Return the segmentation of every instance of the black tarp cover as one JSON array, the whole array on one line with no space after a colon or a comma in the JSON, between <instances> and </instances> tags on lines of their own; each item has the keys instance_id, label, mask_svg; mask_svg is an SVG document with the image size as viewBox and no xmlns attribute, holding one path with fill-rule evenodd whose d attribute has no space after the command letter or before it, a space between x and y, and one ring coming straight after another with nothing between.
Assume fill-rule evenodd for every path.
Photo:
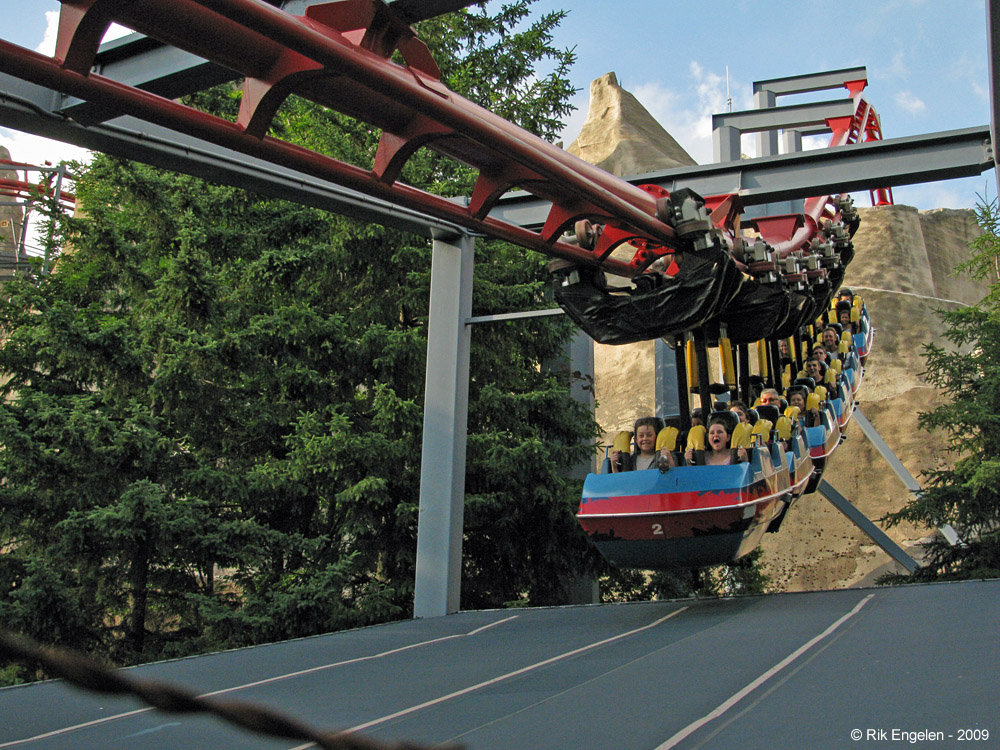
<instances>
[{"instance_id":1,"label":"black tarp cover","mask_svg":"<svg viewBox=\"0 0 1000 750\"><path fill-rule=\"evenodd\" d=\"M556 277L554 294L557 302L571 319L596 341L603 344L623 344L675 335L697 328L721 311L739 291L744 276L728 254L717 249L703 253L687 253L681 262L677 276L670 277L659 274L643 274L636 288L623 291L610 292L600 283L603 273L585 268L578 269L580 282L567 285L562 284L563 277Z\"/></svg>"},{"instance_id":2,"label":"black tarp cover","mask_svg":"<svg viewBox=\"0 0 1000 750\"><path fill-rule=\"evenodd\" d=\"M789 313L784 322L773 331L770 338L777 339L789 338L795 334L800 328L813 322L816 303L809 293L801 293L792 291L789 295L790 299L790 308Z\"/></svg>"},{"instance_id":3,"label":"black tarp cover","mask_svg":"<svg viewBox=\"0 0 1000 750\"><path fill-rule=\"evenodd\" d=\"M716 318L705 324L706 337L710 340L721 338L721 324L725 325L727 335L732 344L746 344L770 337L786 320L793 309L793 300L790 290L782 283L762 283L755 279L749 279L744 281L738 293L721 312ZM794 314L796 321L801 316L796 306Z\"/></svg>"}]
</instances>

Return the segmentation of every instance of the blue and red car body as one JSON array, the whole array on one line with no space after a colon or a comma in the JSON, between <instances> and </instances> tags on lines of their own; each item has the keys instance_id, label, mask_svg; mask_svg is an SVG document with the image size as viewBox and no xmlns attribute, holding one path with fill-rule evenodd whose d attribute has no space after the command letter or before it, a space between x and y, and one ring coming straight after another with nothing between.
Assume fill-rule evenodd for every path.
<instances>
[{"instance_id":1,"label":"blue and red car body","mask_svg":"<svg viewBox=\"0 0 1000 750\"><path fill-rule=\"evenodd\" d=\"M606 475L588 474L577 518L583 528L605 558L615 566L654 569L711 565L738 559L755 548L771 522L778 517L792 498L787 464L775 449L753 448L750 462L723 466L688 466L672 468L665 472L649 470Z\"/></svg>"}]
</instances>

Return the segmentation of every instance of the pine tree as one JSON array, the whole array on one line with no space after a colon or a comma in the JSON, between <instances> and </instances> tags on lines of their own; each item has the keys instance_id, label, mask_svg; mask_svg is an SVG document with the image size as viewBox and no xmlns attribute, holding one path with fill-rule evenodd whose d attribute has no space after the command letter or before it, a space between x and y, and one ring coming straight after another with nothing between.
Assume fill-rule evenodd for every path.
<instances>
[{"instance_id":1,"label":"pine tree","mask_svg":"<svg viewBox=\"0 0 1000 750\"><path fill-rule=\"evenodd\" d=\"M927 487L903 509L884 518L890 526L905 520L935 528L950 523L962 541L956 547L937 537L928 548L927 565L916 574L922 578L976 578L1000 576L1000 269L1000 217L995 203L978 205L977 218L983 233L970 244L972 257L955 271L989 282L989 292L978 304L938 313L946 326L945 337L953 345L951 349L932 344L924 345L927 366L926 379L943 392L939 405L920 416L920 427L944 436L945 449L954 459L953 466L929 471Z\"/></svg>"},{"instance_id":2,"label":"pine tree","mask_svg":"<svg viewBox=\"0 0 1000 750\"><path fill-rule=\"evenodd\" d=\"M13 281L0 304L0 371L8 376L0 409L0 544L0 618L9 628L126 663L310 634L406 616L411 606L419 477L430 247L418 238L101 155L82 171L76 191L86 216L61 220L59 237L68 246L55 271ZM584 457L596 431L590 417L568 397L568 384L546 364L569 332L568 324L538 319L478 329L473 337L463 606L497 606L509 601L557 602L558 582L588 560L585 542L572 514L579 497L561 470ZM565 73L573 53L551 48L551 32L563 14L528 20L529 2L514 2L490 17L484 9L433 19L421 25L450 87L549 138L557 131L571 91ZM475 314L545 307L545 258L500 243L477 241ZM350 161L370 161L378 133L348 118L292 97L274 122L275 134ZM468 193L474 176L467 167L422 151L407 166L406 181L449 195ZM235 89L224 87L191 98L198 105L232 116ZM554 70L545 76L535 66L548 58Z\"/></svg>"}]
</instances>

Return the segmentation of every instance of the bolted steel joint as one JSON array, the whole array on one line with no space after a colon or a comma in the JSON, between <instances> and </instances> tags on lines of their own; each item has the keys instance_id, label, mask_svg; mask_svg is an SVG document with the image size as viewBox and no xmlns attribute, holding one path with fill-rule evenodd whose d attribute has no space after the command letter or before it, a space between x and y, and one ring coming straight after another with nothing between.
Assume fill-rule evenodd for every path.
<instances>
[{"instance_id":1,"label":"bolted steel joint","mask_svg":"<svg viewBox=\"0 0 1000 750\"><path fill-rule=\"evenodd\" d=\"M818 242L813 247L814 252L824 258L833 257L837 254L832 241L827 241L825 242Z\"/></svg>"},{"instance_id":2,"label":"bolted steel joint","mask_svg":"<svg viewBox=\"0 0 1000 750\"><path fill-rule=\"evenodd\" d=\"M660 199L664 202L662 209L666 217L665 221L674 227L679 237L686 239L690 239L699 233L707 233L711 228L710 214L705 207L704 200L695 192L687 188L683 188L673 192L668 199ZM658 213L662 208L658 201Z\"/></svg>"},{"instance_id":3,"label":"bolted steel joint","mask_svg":"<svg viewBox=\"0 0 1000 750\"><path fill-rule=\"evenodd\" d=\"M712 249L720 249L722 244L716 232L710 231L703 231L691 237L690 234L684 238L690 241L694 252L702 252Z\"/></svg>"},{"instance_id":4,"label":"bolted steel joint","mask_svg":"<svg viewBox=\"0 0 1000 750\"><path fill-rule=\"evenodd\" d=\"M579 266L571 261L557 258L550 261L548 265L548 270L553 279L561 286L567 286L580 283L581 279Z\"/></svg>"},{"instance_id":5,"label":"bolted steel joint","mask_svg":"<svg viewBox=\"0 0 1000 750\"><path fill-rule=\"evenodd\" d=\"M766 283L774 283L779 280L780 264L771 246L758 237L753 244L748 246L746 250L746 257L749 269L752 275L760 281Z\"/></svg>"},{"instance_id":6,"label":"bolted steel joint","mask_svg":"<svg viewBox=\"0 0 1000 750\"><path fill-rule=\"evenodd\" d=\"M829 229L829 236L837 247L839 249L851 242L849 231L843 222L838 222L831 225Z\"/></svg>"},{"instance_id":7,"label":"bolted steel joint","mask_svg":"<svg viewBox=\"0 0 1000 750\"><path fill-rule=\"evenodd\" d=\"M773 261L773 248L759 237L755 241L753 245L749 247L748 255L752 262L756 262Z\"/></svg>"},{"instance_id":8,"label":"bolted steel joint","mask_svg":"<svg viewBox=\"0 0 1000 750\"><path fill-rule=\"evenodd\" d=\"M838 207L844 223L849 224L858 219L858 213L854 205L853 198L849 195L841 195L838 199Z\"/></svg>"}]
</instances>

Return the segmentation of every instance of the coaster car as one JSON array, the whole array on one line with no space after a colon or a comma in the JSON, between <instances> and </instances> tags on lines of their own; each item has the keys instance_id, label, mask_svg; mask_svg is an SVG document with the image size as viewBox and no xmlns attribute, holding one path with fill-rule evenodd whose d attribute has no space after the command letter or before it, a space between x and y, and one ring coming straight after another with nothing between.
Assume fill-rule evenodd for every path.
<instances>
[{"instance_id":1,"label":"coaster car","mask_svg":"<svg viewBox=\"0 0 1000 750\"><path fill-rule=\"evenodd\" d=\"M783 512L792 498L788 461L777 445L759 445L748 448L749 462L718 466L681 466L662 471L654 469L602 475L590 474L586 478L577 517L583 529L607 561L617 567L633 567L645 569L666 569L678 567L698 567L736 561L756 548L767 529Z\"/></svg>"}]
</instances>

